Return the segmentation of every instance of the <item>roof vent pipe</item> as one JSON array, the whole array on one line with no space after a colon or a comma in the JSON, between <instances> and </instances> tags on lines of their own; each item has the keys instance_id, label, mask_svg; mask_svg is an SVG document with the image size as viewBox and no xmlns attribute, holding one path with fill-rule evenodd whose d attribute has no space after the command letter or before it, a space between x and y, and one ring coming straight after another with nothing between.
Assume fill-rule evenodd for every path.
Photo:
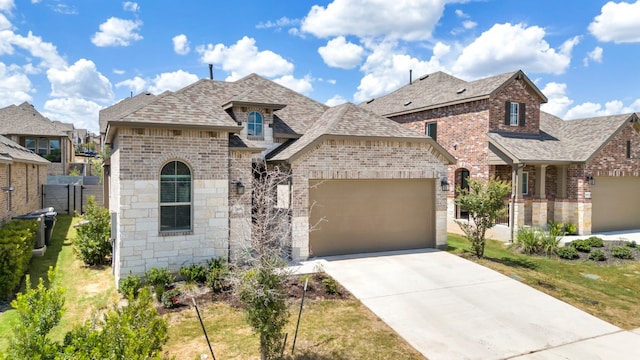
<instances>
[{"instance_id":1,"label":"roof vent pipe","mask_svg":"<svg viewBox=\"0 0 640 360\"><path fill-rule=\"evenodd\" d=\"M207 65L209 66L209 76L210 80L213 80L213 65L211 64Z\"/></svg>"},{"instance_id":2,"label":"roof vent pipe","mask_svg":"<svg viewBox=\"0 0 640 360\"><path fill-rule=\"evenodd\" d=\"M412 69L410 69L409 72L409 76L410 84L412 84Z\"/></svg>"}]
</instances>

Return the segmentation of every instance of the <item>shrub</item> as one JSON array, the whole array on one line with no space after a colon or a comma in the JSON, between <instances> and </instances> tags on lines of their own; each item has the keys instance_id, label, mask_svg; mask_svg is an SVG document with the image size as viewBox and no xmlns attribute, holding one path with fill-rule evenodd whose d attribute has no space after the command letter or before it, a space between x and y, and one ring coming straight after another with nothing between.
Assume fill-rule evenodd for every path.
<instances>
[{"instance_id":1,"label":"shrub","mask_svg":"<svg viewBox=\"0 0 640 360\"><path fill-rule=\"evenodd\" d=\"M587 238L586 240L590 245L592 247L604 247L604 243L602 239L598 237L594 236Z\"/></svg>"},{"instance_id":2,"label":"shrub","mask_svg":"<svg viewBox=\"0 0 640 360\"><path fill-rule=\"evenodd\" d=\"M591 250L591 246L589 242L585 240L573 240L569 245L574 248L578 251L583 252L590 252Z\"/></svg>"},{"instance_id":3,"label":"shrub","mask_svg":"<svg viewBox=\"0 0 640 360\"><path fill-rule=\"evenodd\" d=\"M187 265L180 267L179 274L184 277L187 283L205 283L207 275L207 268L202 264L190 264L192 265Z\"/></svg>"},{"instance_id":4,"label":"shrub","mask_svg":"<svg viewBox=\"0 0 640 360\"><path fill-rule=\"evenodd\" d=\"M629 259L629 260L633 259L633 255L631 250L629 247L619 246L616 246L612 247L611 252L612 256L617 258L624 259Z\"/></svg>"},{"instance_id":5,"label":"shrub","mask_svg":"<svg viewBox=\"0 0 640 360\"><path fill-rule=\"evenodd\" d=\"M627 243L626 241L626 246L632 248L636 248L637 246L637 245L636 241L628 241Z\"/></svg>"},{"instance_id":6,"label":"shrub","mask_svg":"<svg viewBox=\"0 0 640 360\"><path fill-rule=\"evenodd\" d=\"M540 242L539 233L536 229L528 227L523 227L518 230L516 238L516 245L523 253L528 254L537 254L540 250Z\"/></svg>"},{"instance_id":7,"label":"shrub","mask_svg":"<svg viewBox=\"0 0 640 360\"><path fill-rule=\"evenodd\" d=\"M123 294L127 297L137 298L139 292L142 287L142 283L139 276L130 274L130 275L123 279L120 284L119 292Z\"/></svg>"},{"instance_id":8,"label":"shrub","mask_svg":"<svg viewBox=\"0 0 640 360\"><path fill-rule=\"evenodd\" d=\"M555 236L563 236L565 235L563 223L558 223L551 220L548 223L549 228L549 232Z\"/></svg>"},{"instance_id":9,"label":"shrub","mask_svg":"<svg viewBox=\"0 0 640 360\"><path fill-rule=\"evenodd\" d=\"M165 291L162 295L161 302L164 308L169 309L175 308L178 305L179 301L179 297L181 294L179 290L177 289L172 289Z\"/></svg>"},{"instance_id":10,"label":"shrub","mask_svg":"<svg viewBox=\"0 0 640 360\"><path fill-rule=\"evenodd\" d=\"M567 259L571 260L579 258L579 256L578 252L574 247L570 246L565 246L557 249L557 254L560 258Z\"/></svg>"},{"instance_id":11,"label":"shrub","mask_svg":"<svg viewBox=\"0 0 640 360\"><path fill-rule=\"evenodd\" d=\"M606 259L606 255L600 250L594 250L589 254L589 258L590 260L599 261L605 261Z\"/></svg>"},{"instance_id":12,"label":"shrub","mask_svg":"<svg viewBox=\"0 0 640 360\"><path fill-rule=\"evenodd\" d=\"M112 252L112 246L110 240L110 215L109 210L97 205L93 197L89 197L87 209L84 215L85 223L77 227L77 234L74 240L79 258L87 265L91 266L96 265L101 265L109 263Z\"/></svg>"},{"instance_id":13,"label":"shrub","mask_svg":"<svg viewBox=\"0 0 640 360\"><path fill-rule=\"evenodd\" d=\"M227 278L229 275L229 267L224 258L225 257L215 258L208 261L208 271L206 275L206 285L210 288L216 293L223 291L227 286Z\"/></svg>"},{"instance_id":14,"label":"shrub","mask_svg":"<svg viewBox=\"0 0 640 360\"><path fill-rule=\"evenodd\" d=\"M325 289L326 292L331 295L337 295L338 293L338 283L331 277L327 277L322 280L322 284L324 285Z\"/></svg>"},{"instance_id":15,"label":"shrub","mask_svg":"<svg viewBox=\"0 0 640 360\"><path fill-rule=\"evenodd\" d=\"M20 281L27 270L32 257L32 251L35 245L38 226L38 222L33 220L13 220L0 228L0 300L9 298L12 294L14 289L19 285Z\"/></svg>"},{"instance_id":16,"label":"shrub","mask_svg":"<svg viewBox=\"0 0 640 360\"><path fill-rule=\"evenodd\" d=\"M169 272L167 268L153 268L145 273L145 283L152 287L157 300L160 301L162 300L162 296L166 289L168 285L175 281L175 277Z\"/></svg>"},{"instance_id":17,"label":"shrub","mask_svg":"<svg viewBox=\"0 0 640 360\"><path fill-rule=\"evenodd\" d=\"M544 231L540 231L539 233L540 249L541 253L545 255L549 256L556 253L558 249L558 246L560 241L560 237L552 234L552 233Z\"/></svg>"},{"instance_id":18,"label":"shrub","mask_svg":"<svg viewBox=\"0 0 640 360\"><path fill-rule=\"evenodd\" d=\"M575 224L573 223L568 223L564 225L564 233L568 235L573 235L577 233L577 228Z\"/></svg>"}]
</instances>

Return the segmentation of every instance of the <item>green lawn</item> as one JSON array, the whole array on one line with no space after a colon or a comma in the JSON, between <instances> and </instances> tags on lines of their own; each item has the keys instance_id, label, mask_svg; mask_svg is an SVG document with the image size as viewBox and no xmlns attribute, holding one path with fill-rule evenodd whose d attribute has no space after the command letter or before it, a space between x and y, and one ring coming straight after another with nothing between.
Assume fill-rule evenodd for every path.
<instances>
[{"instance_id":1,"label":"green lawn","mask_svg":"<svg viewBox=\"0 0 640 360\"><path fill-rule=\"evenodd\" d=\"M469 242L461 235L449 234L448 238L449 252L462 255L471 260L509 276L522 279L524 283L568 303L610 323L625 329L632 329L640 327L640 302L637 297L640 292L640 262L634 262L627 265L613 266L601 266L592 261L564 261L560 259L517 254L507 249L504 243L491 240L487 242L484 259L476 259L463 251L469 248ZM587 277L588 274L598 276L597 280Z\"/></svg>"}]
</instances>

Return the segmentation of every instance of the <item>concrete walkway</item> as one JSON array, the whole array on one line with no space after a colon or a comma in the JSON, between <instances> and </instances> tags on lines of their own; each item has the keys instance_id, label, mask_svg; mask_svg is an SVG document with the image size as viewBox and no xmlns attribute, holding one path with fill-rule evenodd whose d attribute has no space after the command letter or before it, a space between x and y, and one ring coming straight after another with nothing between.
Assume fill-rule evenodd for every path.
<instances>
[{"instance_id":1,"label":"concrete walkway","mask_svg":"<svg viewBox=\"0 0 640 360\"><path fill-rule=\"evenodd\" d=\"M422 354L431 360L452 359L640 359L640 330L627 332L565 303L499 273L446 252L434 250L381 253L347 257L330 257L304 263L300 271L312 270L319 265Z\"/></svg>"}]
</instances>

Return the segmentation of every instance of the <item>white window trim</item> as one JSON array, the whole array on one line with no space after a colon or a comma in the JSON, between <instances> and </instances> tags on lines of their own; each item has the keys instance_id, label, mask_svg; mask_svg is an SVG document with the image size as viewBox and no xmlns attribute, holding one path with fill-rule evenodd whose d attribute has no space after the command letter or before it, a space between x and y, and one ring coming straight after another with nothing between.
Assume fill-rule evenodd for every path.
<instances>
[{"instance_id":1,"label":"white window trim","mask_svg":"<svg viewBox=\"0 0 640 360\"><path fill-rule=\"evenodd\" d=\"M509 112L510 118L510 126L519 126L519 116L520 108L519 103L515 102L510 102L510 114Z\"/></svg>"}]
</instances>

